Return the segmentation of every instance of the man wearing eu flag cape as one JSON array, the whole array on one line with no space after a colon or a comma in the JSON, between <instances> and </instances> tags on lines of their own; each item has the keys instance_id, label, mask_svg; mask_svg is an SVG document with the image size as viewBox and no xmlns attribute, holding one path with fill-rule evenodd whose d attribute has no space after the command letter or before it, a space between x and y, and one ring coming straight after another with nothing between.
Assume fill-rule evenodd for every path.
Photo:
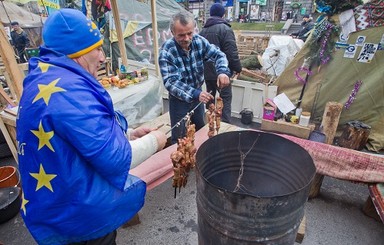
<instances>
[{"instance_id":1,"label":"man wearing eu flag cape","mask_svg":"<svg viewBox=\"0 0 384 245\"><path fill-rule=\"evenodd\" d=\"M129 169L165 146L166 138L164 133L146 128L125 131L116 118L111 98L108 93L95 78L101 63L105 61L101 46L103 41L99 31L94 23L79 11L71 9L62 9L53 13L46 21L42 32L44 44L40 48L39 57L31 58L29 64L29 73L23 83L23 94L20 101L17 123L18 156L23 190L21 213L27 227L38 244L115 244L116 229L135 215L143 207L146 188L146 184L138 178L129 174Z\"/></svg>"}]
</instances>

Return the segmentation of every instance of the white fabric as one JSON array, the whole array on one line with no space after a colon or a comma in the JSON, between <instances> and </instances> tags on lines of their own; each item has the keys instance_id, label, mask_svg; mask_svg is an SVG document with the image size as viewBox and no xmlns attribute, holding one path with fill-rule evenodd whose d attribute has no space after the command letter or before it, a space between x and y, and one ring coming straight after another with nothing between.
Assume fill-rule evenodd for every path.
<instances>
[{"instance_id":1,"label":"white fabric","mask_svg":"<svg viewBox=\"0 0 384 245\"><path fill-rule=\"evenodd\" d=\"M116 87L106 88L112 99L113 105L115 110L120 110L126 119L127 119L129 127L133 127L134 128L139 125L152 120L159 116L161 113L163 108L162 99L162 82L159 78L150 75L148 80L137 83L132 85L128 85L127 87L120 89Z\"/></svg>"},{"instance_id":2,"label":"white fabric","mask_svg":"<svg viewBox=\"0 0 384 245\"><path fill-rule=\"evenodd\" d=\"M151 134L148 134L144 136L135 140L130 141L130 142L132 149L132 154L131 169L137 166L148 158L155 153L156 153L158 147L157 140L155 136Z\"/></svg>"},{"instance_id":3,"label":"white fabric","mask_svg":"<svg viewBox=\"0 0 384 245\"><path fill-rule=\"evenodd\" d=\"M129 128L128 128L126 136L129 141L131 139L131 135L134 130L135 129Z\"/></svg>"},{"instance_id":4,"label":"white fabric","mask_svg":"<svg viewBox=\"0 0 384 245\"><path fill-rule=\"evenodd\" d=\"M352 9L345 11L340 14L339 17L340 24L342 28L341 33L342 36L347 39L350 33L352 32L356 32L356 24L354 16L354 13Z\"/></svg>"},{"instance_id":5,"label":"white fabric","mask_svg":"<svg viewBox=\"0 0 384 245\"><path fill-rule=\"evenodd\" d=\"M280 35L278 36L272 36L269 42L267 47L262 56L263 64L263 70L267 71L269 75L275 76L279 76L284 70L304 44L302 40L298 39L294 39L289 36Z\"/></svg>"}]
</instances>

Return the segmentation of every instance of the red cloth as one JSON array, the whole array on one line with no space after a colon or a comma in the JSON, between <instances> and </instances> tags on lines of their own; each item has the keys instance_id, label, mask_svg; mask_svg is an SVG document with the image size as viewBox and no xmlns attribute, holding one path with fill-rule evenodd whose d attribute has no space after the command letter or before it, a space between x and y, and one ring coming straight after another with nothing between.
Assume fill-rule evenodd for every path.
<instances>
[{"instance_id":1,"label":"red cloth","mask_svg":"<svg viewBox=\"0 0 384 245\"><path fill-rule=\"evenodd\" d=\"M384 156L380 155L374 155L350 149L302 139L293 136L285 135L279 135L290 140L302 146L311 156L317 169L317 173L340 179L363 182L371 183L384 182Z\"/></svg>"}]
</instances>

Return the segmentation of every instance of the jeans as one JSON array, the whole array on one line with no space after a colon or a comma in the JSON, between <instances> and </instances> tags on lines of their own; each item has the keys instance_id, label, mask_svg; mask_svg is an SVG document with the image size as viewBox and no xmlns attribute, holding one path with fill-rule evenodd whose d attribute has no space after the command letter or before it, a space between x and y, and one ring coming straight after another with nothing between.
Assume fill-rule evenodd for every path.
<instances>
[{"instance_id":1,"label":"jeans","mask_svg":"<svg viewBox=\"0 0 384 245\"><path fill-rule=\"evenodd\" d=\"M175 125L198 105L200 101L197 101L190 103L182 101L175 97L169 94L169 110L171 125L172 128ZM205 112L204 105L200 104L194 111L190 118L192 124L195 124L196 131L204 127L205 123L204 118ZM177 139L184 137L186 134L185 120L183 120L179 126L173 128L171 134L171 144L177 143Z\"/></svg>"},{"instance_id":2,"label":"jeans","mask_svg":"<svg viewBox=\"0 0 384 245\"><path fill-rule=\"evenodd\" d=\"M228 123L230 123L231 119L231 110L232 92L232 88L230 83L229 85L219 90L220 97L223 99L223 104L224 106L222 112L222 116L221 121ZM206 80L206 83L207 91L213 91L210 93L214 96L216 95L217 87L217 80ZM207 104L207 110L208 108L210 103Z\"/></svg>"}]
</instances>

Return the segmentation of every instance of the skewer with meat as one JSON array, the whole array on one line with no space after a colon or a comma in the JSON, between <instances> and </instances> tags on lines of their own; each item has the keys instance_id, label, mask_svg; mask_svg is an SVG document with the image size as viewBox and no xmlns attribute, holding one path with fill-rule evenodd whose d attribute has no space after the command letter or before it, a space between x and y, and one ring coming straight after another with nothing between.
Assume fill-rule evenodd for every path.
<instances>
[{"instance_id":1,"label":"skewer with meat","mask_svg":"<svg viewBox=\"0 0 384 245\"><path fill-rule=\"evenodd\" d=\"M223 101L221 97L217 97L216 102L215 116L216 122L216 130L217 134L220 128L221 119L223 106Z\"/></svg>"},{"instance_id":2,"label":"skewer with meat","mask_svg":"<svg viewBox=\"0 0 384 245\"><path fill-rule=\"evenodd\" d=\"M208 123L208 137L210 138L214 136L215 134L215 129L217 134L220 128L221 120L223 105L223 101L221 97L217 97L216 100L216 104L210 104L207 112L206 115Z\"/></svg>"},{"instance_id":3,"label":"skewer with meat","mask_svg":"<svg viewBox=\"0 0 384 245\"><path fill-rule=\"evenodd\" d=\"M186 137L184 137L178 140L177 150L171 153L170 157L172 161L174 173L172 185L175 189L175 198L176 196L176 191L178 187L180 193L181 187L185 187L187 182L188 174L191 168L195 167L196 160L195 156L197 151L194 144L195 136L195 125L188 122L187 125L187 133Z\"/></svg>"},{"instance_id":4,"label":"skewer with meat","mask_svg":"<svg viewBox=\"0 0 384 245\"><path fill-rule=\"evenodd\" d=\"M215 106L212 102L209 106L207 113L206 111L206 116L208 124L208 137L210 138L214 136L215 132Z\"/></svg>"}]
</instances>

